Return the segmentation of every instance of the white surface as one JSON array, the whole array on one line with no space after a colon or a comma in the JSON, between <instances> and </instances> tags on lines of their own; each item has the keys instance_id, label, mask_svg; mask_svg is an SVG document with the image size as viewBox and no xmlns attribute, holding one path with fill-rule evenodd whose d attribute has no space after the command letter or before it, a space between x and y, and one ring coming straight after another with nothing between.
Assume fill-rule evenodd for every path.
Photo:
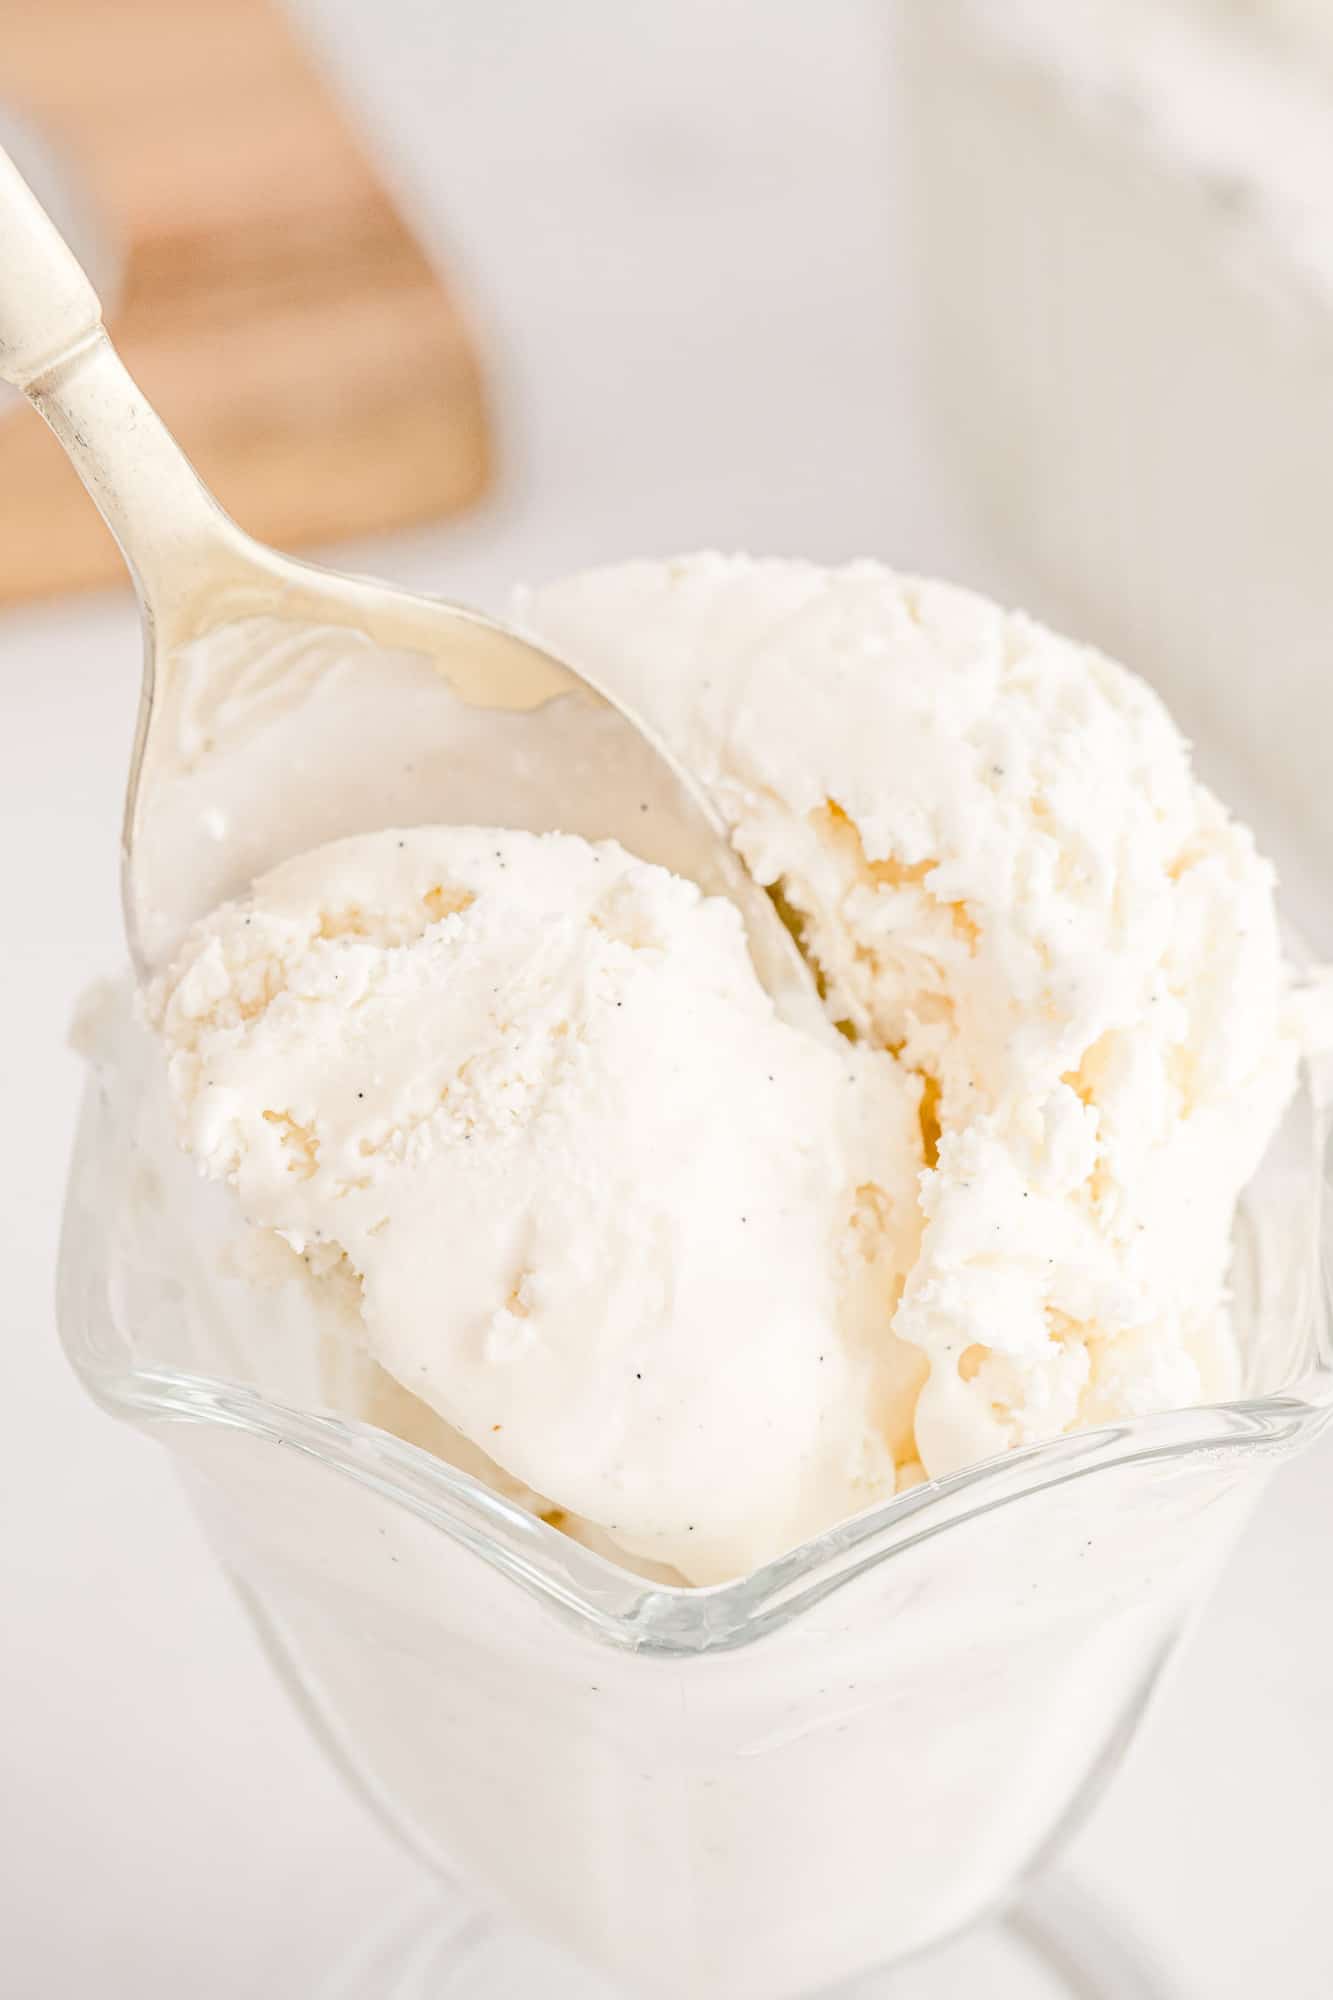
<instances>
[{"instance_id":1,"label":"white surface","mask_svg":"<svg viewBox=\"0 0 1333 2000\"><path fill-rule=\"evenodd\" d=\"M869 551L995 583L932 498L899 383L887 53L875 0L646 4L380 0L373 45L358 0L322 0L325 23L343 29L356 87L418 191L443 190L439 228L453 226L506 353L495 387L506 403L509 491L466 525L357 555L363 565L498 605L509 581L622 554L715 541L830 557ZM115 828L138 670L134 618L123 598L16 614L0 623L0 795L5 909L6 1185L0 1215L10 1323L0 1429L0 1990L25 2000L226 2000L311 1995L415 1876L304 1739L179 1503L161 1455L86 1405L55 1346L50 1277L78 1070L62 1046L69 1001L83 980L119 961ZM1072 1855L1079 1871L1151 1938L1199 2000L1316 2000L1333 1986L1325 1859L1333 1823L1333 1596L1326 1519L1333 1493L1333 1457L1326 1449L1287 1474L1258 1517L1130 1769Z\"/></svg>"}]
</instances>

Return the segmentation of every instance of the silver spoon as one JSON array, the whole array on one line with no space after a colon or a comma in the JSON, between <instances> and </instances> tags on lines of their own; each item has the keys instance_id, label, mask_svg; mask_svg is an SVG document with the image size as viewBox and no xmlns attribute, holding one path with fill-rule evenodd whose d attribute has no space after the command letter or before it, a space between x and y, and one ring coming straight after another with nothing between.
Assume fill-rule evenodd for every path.
<instances>
[{"instance_id":1,"label":"silver spoon","mask_svg":"<svg viewBox=\"0 0 1333 2000\"><path fill-rule=\"evenodd\" d=\"M218 506L128 373L105 333L95 290L6 154L0 151L0 378L22 389L51 427L116 538L137 587L145 641L144 677L123 829L123 898L131 954L142 978L167 961L188 925L282 859L344 834L439 821L613 837L640 857L662 863L740 906L758 976L787 1017L818 1031L826 1026L808 971L770 901L744 870L712 808L647 729L587 678L499 623L475 612L292 560L249 538Z\"/></svg>"}]
</instances>

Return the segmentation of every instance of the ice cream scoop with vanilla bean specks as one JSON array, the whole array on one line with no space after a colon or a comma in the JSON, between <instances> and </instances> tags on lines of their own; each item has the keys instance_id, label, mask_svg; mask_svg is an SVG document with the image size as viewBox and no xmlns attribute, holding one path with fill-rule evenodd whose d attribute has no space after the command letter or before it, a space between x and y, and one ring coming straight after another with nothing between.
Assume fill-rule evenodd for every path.
<instances>
[{"instance_id":1,"label":"ice cream scoop with vanilla bean specks","mask_svg":"<svg viewBox=\"0 0 1333 2000\"><path fill-rule=\"evenodd\" d=\"M606 842L472 827L419 827L355 837L289 861L197 925L147 1006L179 1140L225 1191L237 1230L280 1240L317 1315L321 1287L339 1287L374 1366L552 1513L625 1559L705 1583L742 1572L898 1489L1079 1426L1235 1394L1242 1374L1225 1298L1233 1209L1292 1091L1299 1047L1297 998L1278 943L1271 872L1249 836L1193 776L1187 747L1152 691L1121 667L977 596L881 568L703 556L594 571L520 596L517 623L640 713L711 793L752 876L779 899L842 1035L825 1040L779 1018L756 975L732 906Z\"/></svg>"}]
</instances>

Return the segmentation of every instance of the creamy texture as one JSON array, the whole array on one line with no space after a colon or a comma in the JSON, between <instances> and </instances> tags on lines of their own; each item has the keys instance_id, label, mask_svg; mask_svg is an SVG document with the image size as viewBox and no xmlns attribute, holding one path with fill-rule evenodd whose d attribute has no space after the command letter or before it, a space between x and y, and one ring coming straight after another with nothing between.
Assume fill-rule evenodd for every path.
<instances>
[{"instance_id":1,"label":"creamy texture","mask_svg":"<svg viewBox=\"0 0 1333 2000\"><path fill-rule=\"evenodd\" d=\"M181 1136L209 1176L229 1182L249 1236L299 1264L304 1305L339 1328L334 1400L444 1451L454 1436L539 1509L595 1543L703 1583L741 1572L899 1488L1075 1426L1228 1396L1240 1386L1225 1290L1232 1212L1292 1089L1297 1047L1266 864L1190 771L1186 745L1144 684L1106 660L969 594L858 563L844 570L707 556L600 571L523 597L517 614L535 636L636 707L711 790L751 871L780 898L846 1038L814 1039L780 1022L754 976L735 911L609 844L460 827L362 835L287 863L199 926L152 998Z\"/></svg>"},{"instance_id":2,"label":"creamy texture","mask_svg":"<svg viewBox=\"0 0 1333 2000\"><path fill-rule=\"evenodd\" d=\"M624 1548L704 1582L748 1568L894 1489L894 1453L910 1458L910 1398L921 1369L887 1330L919 1234L920 1082L885 1055L805 1035L781 1023L753 974L736 910L608 843L456 828L389 832L340 843L280 867L196 930L151 1004L169 1047L171 1087L187 1145L209 1175L232 1182L247 1221L279 1235L332 1290L357 1285L368 1350L381 1367L511 1475L603 1528Z\"/></svg>"},{"instance_id":3,"label":"creamy texture","mask_svg":"<svg viewBox=\"0 0 1333 2000\"><path fill-rule=\"evenodd\" d=\"M1292 1089L1297 1054L1268 870L1249 836L1192 777L1187 748L1157 698L1126 670L972 594L860 563L835 572L800 563L706 556L599 571L522 597L517 613L529 629L636 705L712 790L753 873L782 893L823 976L831 1013L922 1079L938 1146L920 1187L924 1234L892 1327L926 1356L931 1372L914 1419L918 1452L930 1475L1073 1426L1228 1395L1239 1379L1224 1303L1231 1216Z\"/></svg>"}]
</instances>

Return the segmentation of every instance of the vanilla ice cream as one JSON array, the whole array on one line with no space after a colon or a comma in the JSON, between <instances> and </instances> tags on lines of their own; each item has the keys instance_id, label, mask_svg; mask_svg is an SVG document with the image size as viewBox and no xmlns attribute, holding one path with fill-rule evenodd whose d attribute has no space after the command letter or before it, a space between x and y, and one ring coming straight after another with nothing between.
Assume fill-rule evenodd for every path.
<instances>
[{"instance_id":1,"label":"vanilla ice cream","mask_svg":"<svg viewBox=\"0 0 1333 2000\"><path fill-rule=\"evenodd\" d=\"M711 791L752 873L775 893L812 962L839 1035L820 1040L782 1023L757 982L734 911L612 845L473 828L418 827L354 838L286 863L198 926L150 998L181 1138L257 1242L270 1236L384 1376L582 1534L699 1583L735 1575L905 1485L1077 1426L1231 1395L1241 1379L1225 1301L1232 1211L1293 1087L1297 1047L1267 865L1191 772L1186 746L1147 687L1108 661L968 594L883 570L703 557L600 571L523 597L522 624L639 711Z\"/></svg>"},{"instance_id":2,"label":"vanilla ice cream","mask_svg":"<svg viewBox=\"0 0 1333 2000\"><path fill-rule=\"evenodd\" d=\"M186 1143L209 1175L232 1181L247 1221L280 1234L317 1275L355 1273L368 1348L379 1365L513 1476L605 1529L626 1549L702 1581L738 1573L895 1489L894 1446L909 1456L910 1421L895 1438L893 1415L921 1372L887 1324L917 1245L921 1081L886 1055L784 1026L756 980L736 909L611 844L455 827L357 837L282 866L195 931L155 998Z\"/></svg>"},{"instance_id":3,"label":"vanilla ice cream","mask_svg":"<svg viewBox=\"0 0 1333 2000\"><path fill-rule=\"evenodd\" d=\"M924 1234L892 1325L931 1365L914 1421L919 1456L930 1475L1079 1424L1224 1397L1236 1390L1239 1368L1223 1305L1232 1213L1293 1088L1297 1047L1275 917L1272 876L1250 837L1192 776L1187 746L1148 687L1109 660L960 589L898 577L872 562L830 571L809 564L706 557L598 571L523 597L517 609L527 628L630 700L710 787L752 872L783 897L824 980L831 1014L922 1079L930 1145L919 1192Z\"/></svg>"}]
</instances>

